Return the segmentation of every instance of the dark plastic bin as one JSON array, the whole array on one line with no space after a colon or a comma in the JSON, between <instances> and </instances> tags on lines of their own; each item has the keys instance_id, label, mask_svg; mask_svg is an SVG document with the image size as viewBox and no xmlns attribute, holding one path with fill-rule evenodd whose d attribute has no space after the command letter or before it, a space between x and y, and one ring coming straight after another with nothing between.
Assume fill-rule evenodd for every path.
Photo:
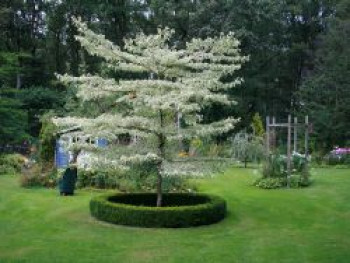
<instances>
[{"instance_id":1,"label":"dark plastic bin","mask_svg":"<svg viewBox=\"0 0 350 263\"><path fill-rule=\"evenodd\" d=\"M74 194L75 186L77 179L77 168L74 168L68 167L65 171L61 179L60 179L58 183L59 189L61 195L72 195Z\"/></svg>"}]
</instances>

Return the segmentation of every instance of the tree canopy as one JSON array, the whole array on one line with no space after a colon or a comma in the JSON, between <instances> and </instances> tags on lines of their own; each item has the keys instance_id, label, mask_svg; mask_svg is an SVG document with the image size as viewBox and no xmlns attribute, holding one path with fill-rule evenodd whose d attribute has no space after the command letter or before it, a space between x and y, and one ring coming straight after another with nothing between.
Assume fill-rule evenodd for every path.
<instances>
[{"instance_id":1,"label":"tree canopy","mask_svg":"<svg viewBox=\"0 0 350 263\"><path fill-rule=\"evenodd\" d=\"M161 206L161 184L162 176L174 173L172 169L168 171L165 162L172 161L166 154L166 146L170 141L221 134L231 131L238 119L231 117L208 123L202 124L199 112L207 104L218 103L226 105L236 104L223 91L234 87L242 82L241 77L236 77L233 81L225 83L221 81L225 76L234 74L248 58L240 55L239 42L232 33L213 38L199 39L192 39L183 49L179 49L170 42L175 31L167 28L158 30L157 34L153 35L138 34L135 38L125 40L123 49L115 45L103 36L95 33L78 20L74 20L80 34L76 37L90 54L102 57L106 62L108 66L127 71L148 72L143 79L108 79L95 75L85 75L78 77L74 77L66 75L58 77L64 82L70 84L76 84L78 88L78 96L83 100L93 100L97 98L119 95L115 103L115 107L122 105L129 106L127 111L117 113L107 112L95 118L67 117L54 119L55 123L64 128L77 126L87 134L101 137L112 138L117 135L126 133L141 138L154 138L156 147L147 149L147 153L140 152L133 155L114 156L122 167L136 161L153 160L158 166L158 199L157 204ZM179 130L174 121L166 117L181 114L181 118L187 125Z\"/></svg>"},{"instance_id":2,"label":"tree canopy","mask_svg":"<svg viewBox=\"0 0 350 263\"><path fill-rule=\"evenodd\" d=\"M315 57L315 67L303 84L299 93L300 97L300 101L303 113L309 114L314 123L314 130L318 139L319 148L331 148L332 146L339 145L343 146L349 142L350 134L350 94L349 90L350 76L350 48L349 44L350 34L350 18L349 14L350 8L350 4L346 1L340 3L338 7L339 13L338 17L334 18L330 21L328 31L318 39L319 47Z\"/></svg>"},{"instance_id":3,"label":"tree canopy","mask_svg":"<svg viewBox=\"0 0 350 263\"><path fill-rule=\"evenodd\" d=\"M330 68L327 78L319 79L320 84L316 84L316 76L321 76L321 63L322 52L326 52L327 39L346 39L347 0L319 0L281 1L277 0L247 1L234 0L170 1L142 1L120 0L116 1L68 0L27 0L0 0L0 88L30 89L38 87L54 91L58 88L55 73L76 76L101 73L105 76L142 78L143 72L111 71L105 67L103 59L89 54L75 38L77 31L72 17L81 17L94 32L108 36L109 40L123 49L123 38L133 38L142 31L145 35L156 34L158 27L175 29L171 42L179 49L195 38L213 37L233 31L241 42L241 52L250 58L239 71L239 75L245 80L239 88L225 91L227 95L232 95L238 103L235 107L215 105L205 107L202 111L204 121L220 120L222 114L228 116L234 114L242 117L236 131L249 127L254 114L258 112L263 119L270 114L282 119L288 114L301 115L310 114L316 132L312 136L320 142L325 150L336 144L345 145L349 139L348 134L334 137L330 134L340 134L347 129L347 108L335 106L335 101L324 103L317 102L327 100L328 92L323 88L318 94L322 99L307 93L307 88L313 83L318 87L330 82L329 74L346 76L345 65L333 71L334 62L329 61ZM77 107L74 92L66 90L62 97L67 96L68 103L63 111L61 105L56 104L58 110L62 115L71 110L80 111L82 115L95 112ZM332 44L328 49L327 54L332 53L335 57L346 58L347 49ZM27 122L37 122L29 125L30 134L38 137L39 119L29 117ZM328 126L343 126L335 132L322 126L326 119L336 119L337 124ZM339 77L334 79L345 93L349 86L348 80L343 76L342 84ZM311 104L325 105L324 111L316 110ZM323 129L328 135L320 136ZM228 75L225 81L232 81ZM105 107L109 108L110 104L106 102Z\"/></svg>"}]
</instances>

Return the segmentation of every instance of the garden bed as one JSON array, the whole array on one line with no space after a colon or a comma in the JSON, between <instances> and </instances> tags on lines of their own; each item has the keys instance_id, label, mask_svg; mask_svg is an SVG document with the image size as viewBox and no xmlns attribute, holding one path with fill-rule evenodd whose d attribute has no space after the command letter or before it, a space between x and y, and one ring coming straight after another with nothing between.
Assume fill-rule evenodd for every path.
<instances>
[{"instance_id":1,"label":"garden bed","mask_svg":"<svg viewBox=\"0 0 350 263\"><path fill-rule=\"evenodd\" d=\"M166 227L170 228L189 227L202 225L206 225L218 222L224 218L226 214L226 202L221 198L216 196L204 194L176 193L163 194L163 207L156 207L156 193L132 193L130 194L120 193L118 194L109 194L98 196L92 199L90 203L90 209L92 216L100 220L116 224L143 227Z\"/></svg>"}]
</instances>

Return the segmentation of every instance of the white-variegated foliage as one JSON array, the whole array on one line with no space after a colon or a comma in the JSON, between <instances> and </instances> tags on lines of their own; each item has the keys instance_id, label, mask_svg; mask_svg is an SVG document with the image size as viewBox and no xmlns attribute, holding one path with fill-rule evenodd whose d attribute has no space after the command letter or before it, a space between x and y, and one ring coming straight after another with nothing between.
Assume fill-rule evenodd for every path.
<instances>
[{"instance_id":1,"label":"white-variegated foliage","mask_svg":"<svg viewBox=\"0 0 350 263\"><path fill-rule=\"evenodd\" d=\"M54 123L63 128L80 127L83 132L93 136L111 139L125 133L142 138L163 138L166 143L176 140L187 139L217 135L231 131L238 120L232 117L208 124L202 124L198 113L205 106L214 103L229 105L236 104L223 92L240 84L243 80L238 77L229 83L223 83L222 78L229 76L233 76L247 58L240 55L239 42L232 33L214 38L200 39L194 39L186 44L186 48L180 50L171 45L172 41L173 31L167 28L158 30L158 34L152 35L138 34L134 39L126 39L123 49L117 46L103 36L95 33L79 20L75 21L79 34L76 38L89 53L100 57L104 59L108 67L121 71L144 72L149 77L142 79L106 79L100 76L85 75L78 77L63 75L57 77L66 84L75 85L78 89L78 97L85 101L93 100L118 95L115 106L128 105L131 110L118 114L106 113L96 118L80 118L76 117L54 118ZM169 161L163 162L165 157L157 147L149 147L149 152L145 152L128 156L114 153L112 157L114 161L124 165L130 162L147 159L158 160L163 164L164 174L168 174L165 170ZM179 113L187 125L179 130L173 121L164 121L164 116L178 116Z\"/></svg>"}]
</instances>

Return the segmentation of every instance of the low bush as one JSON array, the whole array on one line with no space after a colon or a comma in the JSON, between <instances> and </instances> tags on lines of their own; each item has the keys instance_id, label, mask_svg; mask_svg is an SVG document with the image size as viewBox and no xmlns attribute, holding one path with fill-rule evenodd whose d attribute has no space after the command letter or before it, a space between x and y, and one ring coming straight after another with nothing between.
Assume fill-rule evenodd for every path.
<instances>
[{"instance_id":1,"label":"low bush","mask_svg":"<svg viewBox=\"0 0 350 263\"><path fill-rule=\"evenodd\" d=\"M268 178L260 178L254 182L254 185L261 188L266 189L275 189L280 188L287 187L287 178L285 177L270 177ZM305 187L309 186L311 182L310 181L309 179L299 175L292 175L290 179L290 188L296 188Z\"/></svg>"},{"instance_id":2,"label":"low bush","mask_svg":"<svg viewBox=\"0 0 350 263\"><path fill-rule=\"evenodd\" d=\"M109 168L85 169L78 169L78 177L77 186L81 188L86 187L94 187L104 189L109 188L125 190L140 190L140 185L145 183L140 183L145 180L149 177L155 176L156 171L156 167L154 167L150 164L145 162L145 163L138 165L134 165L128 171ZM125 187L123 186L125 181Z\"/></svg>"},{"instance_id":3,"label":"low bush","mask_svg":"<svg viewBox=\"0 0 350 263\"><path fill-rule=\"evenodd\" d=\"M267 161L267 162L264 163L263 168L262 174L263 178L276 178L285 177L286 165L286 161L284 156L278 155L271 155Z\"/></svg>"},{"instance_id":4,"label":"low bush","mask_svg":"<svg viewBox=\"0 0 350 263\"><path fill-rule=\"evenodd\" d=\"M40 164L34 164L33 165L22 170L22 173L20 179L20 185L23 187L45 187L52 188L56 186L57 184L57 171L56 169L52 169L45 171L44 172Z\"/></svg>"},{"instance_id":5,"label":"low bush","mask_svg":"<svg viewBox=\"0 0 350 263\"><path fill-rule=\"evenodd\" d=\"M0 175L3 174L16 174L16 170L11 166L3 165L0 164Z\"/></svg>"},{"instance_id":6,"label":"low bush","mask_svg":"<svg viewBox=\"0 0 350 263\"><path fill-rule=\"evenodd\" d=\"M93 216L100 220L116 224L144 227L167 227L172 228L197 226L202 225L206 225L218 222L224 218L226 214L226 202L222 198L215 196L203 194L188 194L183 193L163 194L163 207L155 207L157 197L155 193L135 193L133 194L110 194L94 197L90 202L90 211Z\"/></svg>"},{"instance_id":7,"label":"low bush","mask_svg":"<svg viewBox=\"0 0 350 263\"><path fill-rule=\"evenodd\" d=\"M78 175L77 186L78 188L91 187L103 189L117 189L123 192L150 192L155 190L157 186L156 168L150 164L144 163L145 164L135 165L129 170L125 171L114 169L90 169L88 170L78 169ZM190 185L184 178L172 176L164 176L162 185L163 189L163 192L181 192L195 189L194 185Z\"/></svg>"},{"instance_id":8,"label":"low bush","mask_svg":"<svg viewBox=\"0 0 350 263\"><path fill-rule=\"evenodd\" d=\"M20 173L22 168L25 163L26 159L23 155L19 154L3 154L5 155L0 155L0 174L11 174Z\"/></svg>"},{"instance_id":9,"label":"low bush","mask_svg":"<svg viewBox=\"0 0 350 263\"><path fill-rule=\"evenodd\" d=\"M283 187L286 185L286 181L285 178L278 177L272 178L273 177L269 178L261 178L255 181L254 185L264 189L275 189Z\"/></svg>"},{"instance_id":10,"label":"low bush","mask_svg":"<svg viewBox=\"0 0 350 263\"><path fill-rule=\"evenodd\" d=\"M270 155L268 161L264 164L262 173L264 178L274 177L286 177L287 173L287 155L274 154ZM291 162L291 169L293 173L303 173L308 169L307 165L308 161L304 155L294 152L291 157L292 157Z\"/></svg>"},{"instance_id":11,"label":"low bush","mask_svg":"<svg viewBox=\"0 0 350 263\"><path fill-rule=\"evenodd\" d=\"M274 189L288 186L288 181L287 158L285 155L273 154L275 155L270 155L268 160L264 164L262 172L262 178L258 179L253 185L266 189ZM308 161L305 156L298 153L293 153L291 163L291 175L289 183L289 187L293 188L304 187L310 185L310 181L309 179L310 175Z\"/></svg>"},{"instance_id":12,"label":"low bush","mask_svg":"<svg viewBox=\"0 0 350 263\"><path fill-rule=\"evenodd\" d=\"M329 165L346 165L350 166L350 154L329 154L324 157L325 162Z\"/></svg>"}]
</instances>

